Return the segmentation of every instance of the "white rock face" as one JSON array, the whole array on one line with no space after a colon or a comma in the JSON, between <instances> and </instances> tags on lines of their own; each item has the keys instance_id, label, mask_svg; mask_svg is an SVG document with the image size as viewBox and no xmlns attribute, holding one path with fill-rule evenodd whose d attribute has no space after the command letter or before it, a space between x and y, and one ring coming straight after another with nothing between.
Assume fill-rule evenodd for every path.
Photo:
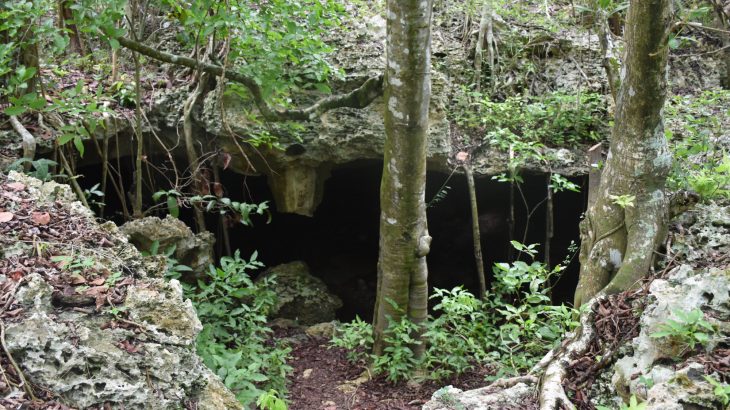
<instances>
[{"instance_id":1,"label":"white rock face","mask_svg":"<svg viewBox=\"0 0 730 410\"><path fill-rule=\"evenodd\" d=\"M514 386L507 389L491 389L487 387L473 390L465 391L449 386L440 389L434 393L431 400L423 406L423 410L496 410L508 408L516 403L520 403L530 396L534 395L535 391L534 388L523 383L519 383Z\"/></svg>"},{"instance_id":2,"label":"white rock face","mask_svg":"<svg viewBox=\"0 0 730 410\"><path fill-rule=\"evenodd\" d=\"M703 352L711 352L730 331L730 269L705 266L716 255L730 253L730 223L727 223L728 208L708 203L691 212L694 219L689 218L689 234L678 238L673 252L682 252L685 263L675 268L667 274L666 278L654 280L650 286L649 303L641 317L641 332L630 344L633 353L620 358L615 363L612 383L617 393L625 399L633 395L645 400L649 409L719 408L718 399L711 394L713 388L704 378L703 366L685 361L686 357L693 355L686 343L670 337L652 338L652 334L660 330L667 320L677 320L676 311L688 312L699 308L704 314L704 319L714 325L719 331L709 342L698 348ZM647 388L645 380L651 380L652 388ZM670 364L685 362L678 367Z\"/></svg>"}]
</instances>

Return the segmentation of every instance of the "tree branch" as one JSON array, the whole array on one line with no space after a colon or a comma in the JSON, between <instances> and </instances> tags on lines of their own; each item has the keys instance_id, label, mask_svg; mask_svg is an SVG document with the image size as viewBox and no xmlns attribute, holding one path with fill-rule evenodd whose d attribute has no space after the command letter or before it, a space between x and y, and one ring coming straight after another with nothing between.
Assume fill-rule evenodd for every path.
<instances>
[{"instance_id":1,"label":"tree branch","mask_svg":"<svg viewBox=\"0 0 730 410\"><path fill-rule=\"evenodd\" d=\"M264 118L270 121L305 120L311 120L332 109L345 107L354 108L364 108L383 93L383 75L371 77L354 90L346 94L329 96L321 99L308 107L297 109L281 109L273 108L265 101L261 88L257 82L252 78L237 72L225 71L223 67L183 56L176 55L157 50L129 38L123 37L115 38L122 46L159 61L182 66L205 72L217 76L224 76L230 80L244 85L250 92L259 110Z\"/></svg>"}]
</instances>

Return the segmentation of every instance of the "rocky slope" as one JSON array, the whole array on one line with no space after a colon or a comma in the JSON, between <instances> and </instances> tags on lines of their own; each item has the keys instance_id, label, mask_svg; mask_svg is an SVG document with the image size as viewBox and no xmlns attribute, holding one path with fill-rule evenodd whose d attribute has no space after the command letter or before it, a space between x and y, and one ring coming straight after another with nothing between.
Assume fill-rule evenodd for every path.
<instances>
[{"instance_id":1,"label":"rocky slope","mask_svg":"<svg viewBox=\"0 0 730 410\"><path fill-rule=\"evenodd\" d=\"M234 397L203 364L195 352L195 340L201 325L189 300L183 300L180 283L163 279L165 261L154 258L143 258L112 223L98 224L90 212L79 204L67 186L39 180L12 172L0 177L0 313L2 331L2 361L3 377L0 383L0 408L19 408L35 397L45 400L48 408L205 409L240 408Z\"/></svg>"}]
</instances>

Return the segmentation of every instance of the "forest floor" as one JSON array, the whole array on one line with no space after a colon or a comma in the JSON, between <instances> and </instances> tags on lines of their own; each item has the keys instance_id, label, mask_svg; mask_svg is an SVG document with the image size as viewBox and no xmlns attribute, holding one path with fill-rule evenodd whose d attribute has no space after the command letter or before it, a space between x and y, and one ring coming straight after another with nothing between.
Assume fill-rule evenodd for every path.
<instances>
[{"instance_id":1,"label":"forest floor","mask_svg":"<svg viewBox=\"0 0 730 410\"><path fill-rule=\"evenodd\" d=\"M378 376L362 383L352 382L367 374L366 366L349 363L347 356L347 350L331 346L327 338L307 336L303 331L291 329L287 337L296 340L288 363L294 368L290 376L289 396L290 410L413 410L422 408L436 390L448 385L452 385L462 390L475 389L490 384L484 379L494 371L487 367L478 367L469 372L448 380L437 381L426 381L419 383L392 383L386 380L385 376ZM539 408L536 402L518 403L506 410L530 410Z\"/></svg>"}]
</instances>

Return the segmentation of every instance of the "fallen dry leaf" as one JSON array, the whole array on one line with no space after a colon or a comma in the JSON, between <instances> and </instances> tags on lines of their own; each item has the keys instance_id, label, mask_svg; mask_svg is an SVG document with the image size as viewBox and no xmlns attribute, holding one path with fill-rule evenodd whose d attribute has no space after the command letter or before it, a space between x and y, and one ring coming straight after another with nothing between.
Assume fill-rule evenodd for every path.
<instances>
[{"instance_id":1,"label":"fallen dry leaf","mask_svg":"<svg viewBox=\"0 0 730 410\"><path fill-rule=\"evenodd\" d=\"M20 280L25 276L23 272L18 270L19 271L17 271L10 273L9 277L14 281L16 281L16 282Z\"/></svg>"},{"instance_id":2,"label":"fallen dry leaf","mask_svg":"<svg viewBox=\"0 0 730 410\"><path fill-rule=\"evenodd\" d=\"M98 278L89 282L90 285L95 286L100 286L104 284L105 283L105 279L103 278Z\"/></svg>"},{"instance_id":3,"label":"fallen dry leaf","mask_svg":"<svg viewBox=\"0 0 730 410\"><path fill-rule=\"evenodd\" d=\"M9 221L13 219L14 215L13 213L9 212L0 212L0 223L8 222Z\"/></svg>"},{"instance_id":4,"label":"fallen dry leaf","mask_svg":"<svg viewBox=\"0 0 730 410\"><path fill-rule=\"evenodd\" d=\"M46 225L50 222L51 218L49 213L47 212L32 212L31 216L31 220L35 223L39 225Z\"/></svg>"},{"instance_id":5,"label":"fallen dry leaf","mask_svg":"<svg viewBox=\"0 0 730 410\"><path fill-rule=\"evenodd\" d=\"M10 182L12 183L7 183L5 186L10 189L14 191L21 191L25 190L26 187L25 184L18 182Z\"/></svg>"},{"instance_id":6,"label":"fallen dry leaf","mask_svg":"<svg viewBox=\"0 0 730 410\"><path fill-rule=\"evenodd\" d=\"M139 349L134 345L130 342L126 340L123 340L117 344L118 347L126 351L131 354L138 353L139 353Z\"/></svg>"},{"instance_id":7,"label":"fallen dry leaf","mask_svg":"<svg viewBox=\"0 0 730 410\"><path fill-rule=\"evenodd\" d=\"M70 275L69 282L73 285L79 285L84 284L87 282L85 278L81 275L77 273Z\"/></svg>"}]
</instances>

